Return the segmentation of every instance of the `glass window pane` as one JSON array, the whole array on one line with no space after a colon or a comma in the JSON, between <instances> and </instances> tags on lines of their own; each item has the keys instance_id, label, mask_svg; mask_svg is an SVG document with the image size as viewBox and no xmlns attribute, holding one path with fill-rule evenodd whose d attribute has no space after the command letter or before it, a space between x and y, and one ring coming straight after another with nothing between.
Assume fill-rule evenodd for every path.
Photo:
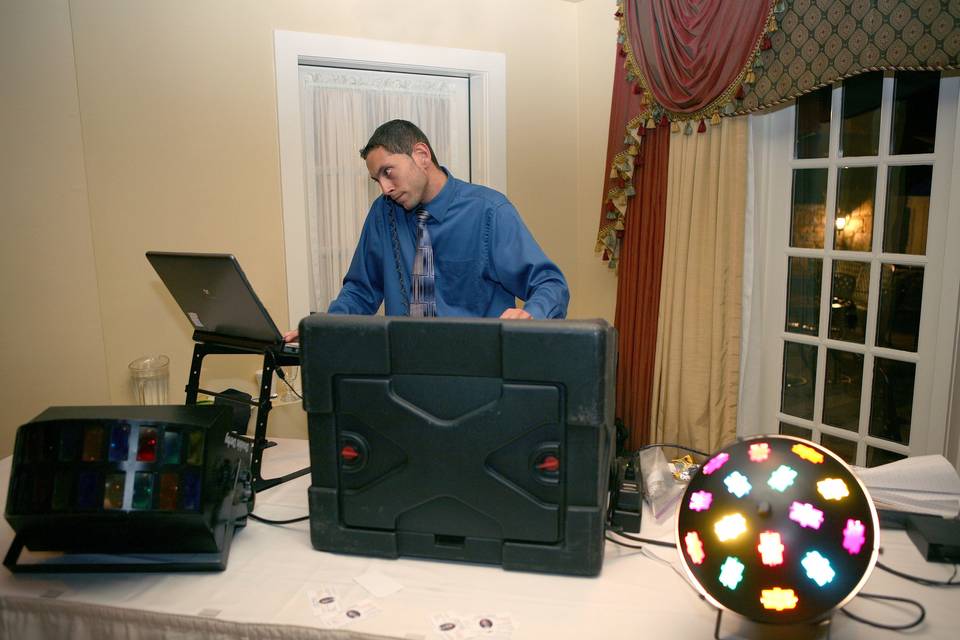
<instances>
[{"instance_id":1,"label":"glass window pane","mask_svg":"<svg viewBox=\"0 0 960 640\"><path fill-rule=\"evenodd\" d=\"M826 205L828 168L815 168L813 169L795 169L793 177L792 209L791 216L791 237L790 246L804 248L824 248L824 230Z\"/></svg>"},{"instance_id":2,"label":"glass window pane","mask_svg":"<svg viewBox=\"0 0 960 640\"><path fill-rule=\"evenodd\" d=\"M829 142L832 87L828 86L806 94L797 99L796 122L796 135L795 158L827 158L829 149Z\"/></svg>"},{"instance_id":3,"label":"glass window pane","mask_svg":"<svg viewBox=\"0 0 960 640\"><path fill-rule=\"evenodd\" d=\"M866 467L874 467L893 462L906 458L905 455L876 447L868 446L866 452Z\"/></svg>"},{"instance_id":4,"label":"glass window pane","mask_svg":"<svg viewBox=\"0 0 960 640\"><path fill-rule=\"evenodd\" d=\"M834 248L839 250L870 251L872 246L872 233L877 167L843 167L838 171L837 208L835 223L835 233Z\"/></svg>"},{"instance_id":5,"label":"glass window pane","mask_svg":"<svg viewBox=\"0 0 960 640\"><path fill-rule=\"evenodd\" d=\"M860 408L864 355L840 350L827 349L826 372L824 391L823 423L856 432L859 426Z\"/></svg>"},{"instance_id":6,"label":"glass window pane","mask_svg":"<svg viewBox=\"0 0 960 640\"><path fill-rule=\"evenodd\" d=\"M812 430L807 428L801 427L784 422L779 422L779 433L782 435L788 435L803 438L808 440L812 440Z\"/></svg>"},{"instance_id":7,"label":"glass window pane","mask_svg":"<svg viewBox=\"0 0 960 640\"><path fill-rule=\"evenodd\" d=\"M889 168L884 226L883 252L921 255L925 254L932 176L932 165L919 165L915 166L893 166Z\"/></svg>"},{"instance_id":8,"label":"glass window pane","mask_svg":"<svg viewBox=\"0 0 960 640\"><path fill-rule=\"evenodd\" d=\"M790 257L788 263L787 306L785 331L810 335L817 335L819 328L820 298L821 288L822 259L818 258Z\"/></svg>"},{"instance_id":9,"label":"glass window pane","mask_svg":"<svg viewBox=\"0 0 960 640\"><path fill-rule=\"evenodd\" d=\"M830 316L830 338L863 344L865 340L867 310L871 263L854 261L836 260L833 263Z\"/></svg>"},{"instance_id":10,"label":"glass window pane","mask_svg":"<svg viewBox=\"0 0 960 640\"><path fill-rule=\"evenodd\" d=\"M785 341L784 346L781 412L789 415L812 420L814 409L814 384L817 361L817 346Z\"/></svg>"},{"instance_id":11,"label":"glass window pane","mask_svg":"<svg viewBox=\"0 0 960 640\"><path fill-rule=\"evenodd\" d=\"M904 444L909 444L913 405L914 385L916 367L914 363L898 361L884 358L875 358L874 367L869 435Z\"/></svg>"},{"instance_id":12,"label":"glass window pane","mask_svg":"<svg viewBox=\"0 0 960 640\"><path fill-rule=\"evenodd\" d=\"M881 71L862 74L844 81L843 86L841 135L840 146L842 156L875 156L878 152L880 113L883 76Z\"/></svg>"},{"instance_id":13,"label":"glass window pane","mask_svg":"<svg viewBox=\"0 0 960 640\"><path fill-rule=\"evenodd\" d=\"M834 453L848 464L856 464L856 456L857 442L826 434L822 434L820 444Z\"/></svg>"},{"instance_id":14,"label":"glass window pane","mask_svg":"<svg viewBox=\"0 0 960 640\"><path fill-rule=\"evenodd\" d=\"M877 346L913 352L917 352L924 273L924 267L887 264L882 264L881 273L876 343Z\"/></svg>"},{"instance_id":15,"label":"glass window pane","mask_svg":"<svg viewBox=\"0 0 960 640\"><path fill-rule=\"evenodd\" d=\"M934 152L939 92L940 72L897 72L895 76L893 119L891 138L891 154L909 154L930 153Z\"/></svg>"}]
</instances>

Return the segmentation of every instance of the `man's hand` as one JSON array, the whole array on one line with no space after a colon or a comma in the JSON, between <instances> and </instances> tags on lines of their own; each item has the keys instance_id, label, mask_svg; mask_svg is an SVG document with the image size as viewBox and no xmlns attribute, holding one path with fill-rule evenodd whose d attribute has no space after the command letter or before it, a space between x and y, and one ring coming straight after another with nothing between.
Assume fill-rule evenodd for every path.
<instances>
[{"instance_id":1,"label":"man's hand","mask_svg":"<svg viewBox=\"0 0 960 640\"><path fill-rule=\"evenodd\" d=\"M299 336L298 330L292 330L283 334L283 341L288 343L297 341Z\"/></svg>"},{"instance_id":2,"label":"man's hand","mask_svg":"<svg viewBox=\"0 0 960 640\"><path fill-rule=\"evenodd\" d=\"M527 312L521 309L515 308L508 308L501 314L500 319L532 319L532 316Z\"/></svg>"}]
</instances>

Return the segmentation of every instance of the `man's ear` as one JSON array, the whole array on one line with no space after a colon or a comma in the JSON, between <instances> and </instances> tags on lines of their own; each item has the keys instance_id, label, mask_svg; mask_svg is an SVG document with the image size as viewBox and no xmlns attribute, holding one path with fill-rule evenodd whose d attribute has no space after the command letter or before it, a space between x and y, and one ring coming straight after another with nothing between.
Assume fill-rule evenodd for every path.
<instances>
[{"instance_id":1,"label":"man's ear","mask_svg":"<svg viewBox=\"0 0 960 640\"><path fill-rule=\"evenodd\" d=\"M420 168L425 170L432 162L430 149L424 142L416 142L413 146L411 155L412 157Z\"/></svg>"}]
</instances>

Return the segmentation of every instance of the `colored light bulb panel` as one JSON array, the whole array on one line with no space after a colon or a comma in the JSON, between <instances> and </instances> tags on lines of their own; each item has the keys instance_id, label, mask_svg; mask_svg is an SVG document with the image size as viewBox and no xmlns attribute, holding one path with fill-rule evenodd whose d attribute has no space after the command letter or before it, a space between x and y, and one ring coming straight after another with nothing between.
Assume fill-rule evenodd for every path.
<instances>
[{"instance_id":1,"label":"colored light bulb panel","mask_svg":"<svg viewBox=\"0 0 960 640\"><path fill-rule=\"evenodd\" d=\"M864 525L860 520L848 519L843 534L843 548L853 555L859 554L866 541L866 529Z\"/></svg>"},{"instance_id":2,"label":"colored light bulb panel","mask_svg":"<svg viewBox=\"0 0 960 640\"><path fill-rule=\"evenodd\" d=\"M151 509L153 505L154 483L154 474L147 472L138 472L135 474L133 495L132 502L133 509Z\"/></svg>"},{"instance_id":3,"label":"colored light bulb panel","mask_svg":"<svg viewBox=\"0 0 960 640\"><path fill-rule=\"evenodd\" d=\"M723 466L730 458L729 453L723 452L716 455L703 466L702 471L705 475L710 475Z\"/></svg>"},{"instance_id":4,"label":"colored light bulb panel","mask_svg":"<svg viewBox=\"0 0 960 640\"><path fill-rule=\"evenodd\" d=\"M160 474L160 482L158 496L158 509L171 511L177 509L179 500L179 491L180 491L178 474L174 472L166 472Z\"/></svg>"},{"instance_id":5,"label":"colored light bulb panel","mask_svg":"<svg viewBox=\"0 0 960 640\"><path fill-rule=\"evenodd\" d=\"M141 427L139 431L138 449L136 459L141 462L156 462L157 458L158 442L158 436L156 428Z\"/></svg>"},{"instance_id":6,"label":"colored light bulb panel","mask_svg":"<svg viewBox=\"0 0 960 640\"><path fill-rule=\"evenodd\" d=\"M832 581L836 575L828 559L823 556L817 551L811 551L806 554L800 562L806 572L806 575L820 587L823 587Z\"/></svg>"},{"instance_id":7,"label":"colored light bulb panel","mask_svg":"<svg viewBox=\"0 0 960 640\"><path fill-rule=\"evenodd\" d=\"M181 460L182 437L179 432L171 430L165 430L163 436L163 451L162 456L164 464L180 464Z\"/></svg>"},{"instance_id":8,"label":"colored light bulb panel","mask_svg":"<svg viewBox=\"0 0 960 640\"><path fill-rule=\"evenodd\" d=\"M824 461L824 455L811 447L810 446L798 443L791 448L791 451L802 459L815 464L822 464Z\"/></svg>"},{"instance_id":9,"label":"colored light bulb panel","mask_svg":"<svg viewBox=\"0 0 960 640\"><path fill-rule=\"evenodd\" d=\"M724 482L729 492L738 498L742 498L749 494L753 487L746 476L735 470L725 478Z\"/></svg>"},{"instance_id":10,"label":"colored light bulb panel","mask_svg":"<svg viewBox=\"0 0 960 640\"><path fill-rule=\"evenodd\" d=\"M765 589L761 591L761 603L765 609L780 611L795 609L799 601L793 589L783 589L779 587L771 589Z\"/></svg>"},{"instance_id":11,"label":"colored light bulb panel","mask_svg":"<svg viewBox=\"0 0 960 640\"><path fill-rule=\"evenodd\" d=\"M850 495L848 488L842 479L836 478L827 478L817 483L817 490L824 499L829 500L834 500L838 501Z\"/></svg>"},{"instance_id":12,"label":"colored light bulb panel","mask_svg":"<svg viewBox=\"0 0 960 640\"><path fill-rule=\"evenodd\" d=\"M768 443L756 443L751 445L748 451L749 459L753 462L764 462L770 457L770 448Z\"/></svg>"},{"instance_id":13,"label":"colored light bulb panel","mask_svg":"<svg viewBox=\"0 0 960 640\"><path fill-rule=\"evenodd\" d=\"M78 476L78 485L77 506L81 509L92 509L97 507L99 502L99 488L100 482L99 475L95 472L81 472Z\"/></svg>"},{"instance_id":14,"label":"colored light bulb panel","mask_svg":"<svg viewBox=\"0 0 960 640\"><path fill-rule=\"evenodd\" d=\"M699 512L709 510L713 500L713 496L712 493L705 491L697 491L690 495L689 509Z\"/></svg>"},{"instance_id":15,"label":"colored light bulb panel","mask_svg":"<svg viewBox=\"0 0 960 640\"><path fill-rule=\"evenodd\" d=\"M183 474L182 490L183 500L182 508L185 510L190 510L194 511L199 510L201 501L201 484L199 474L191 471Z\"/></svg>"},{"instance_id":16,"label":"colored light bulb panel","mask_svg":"<svg viewBox=\"0 0 960 640\"><path fill-rule=\"evenodd\" d=\"M781 465L771 474L767 484L773 489L782 493L787 489L793 485L799 473L787 465Z\"/></svg>"},{"instance_id":17,"label":"colored light bulb panel","mask_svg":"<svg viewBox=\"0 0 960 640\"><path fill-rule=\"evenodd\" d=\"M760 553L762 563L767 566L778 566L784 564L784 553L785 547L782 543L780 534L773 531L760 532L760 543L757 548Z\"/></svg>"},{"instance_id":18,"label":"colored light bulb panel","mask_svg":"<svg viewBox=\"0 0 960 640\"><path fill-rule=\"evenodd\" d=\"M187 464L199 466L203 464L203 448L204 442L203 437L203 433L198 431L190 431L188 435L188 451L186 459Z\"/></svg>"},{"instance_id":19,"label":"colored light bulb panel","mask_svg":"<svg viewBox=\"0 0 960 640\"><path fill-rule=\"evenodd\" d=\"M789 518L801 526L805 528L819 529L823 522L824 518L824 513L809 503L801 503L796 501L791 504L789 512Z\"/></svg>"},{"instance_id":20,"label":"colored light bulb panel","mask_svg":"<svg viewBox=\"0 0 960 640\"><path fill-rule=\"evenodd\" d=\"M93 425L85 428L84 430L81 460L85 462L94 462L102 460L103 452L102 454L104 435L104 427L97 425Z\"/></svg>"},{"instance_id":21,"label":"colored light bulb panel","mask_svg":"<svg viewBox=\"0 0 960 640\"><path fill-rule=\"evenodd\" d=\"M696 532L688 532L686 535L684 540L687 553L693 563L697 565L702 564L705 559L705 555L703 543Z\"/></svg>"},{"instance_id":22,"label":"colored light bulb panel","mask_svg":"<svg viewBox=\"0 0 960 640\"><path fill-rule=\"evenodd\" d=\"M108 450L108 460L112 462L117 462L126 461L129 453L129 443L130 427L126 425L112 427L110 431L110 436Z\"/></svg>"},{"instance_id":23,"label":"colored light bulb panel","mask_svg":"<svg viewBox=\"0 0 960 640\"><path fill-rule=\"evenodd\" d=\"M745 519L740 513L736 513L724 517L715 523L714 527L714 531L718 539L722 542L726 542L737 538L747 531L747 524Z\"/></svg>"},{"instance_id":24,"label":"colored light bulb panel","mask_svg":"<svg viewBox=\"0 0 960 640\"><path fill-rule=\"evenodd\" d=\"M125 474L121 473L113 473L106 476L104 491L103 508L108 510L113 509L120 509L123 505L123 499L125 479Z\"/></svg>"},{"instance_id":25,"label":"colored light bulb panel","mask_svg":"<svg viewBox=\"0 0 960 640\"><path fill-rule=\"evenodd\" d=\"M58 454L58 461L63 462L71 462L76 460L80 453L83 432L77 428L65 428L60 430L60 442Z\"/></svg>"},{"instance_id":26,"label":"colored light bulb panel","mask_svg":"<svg viewBox=\"0 0 960 640\"><path fill-rule=\"evenodd\" d=\"M746 568L744 564L734 557L730 556L726 558L720 569L719 583L731 590L735 590L742 580Z\"/></svg>"},{"instance_id":27,"label":"colored light bulb panel","mask_svg":"<svg viewBox=\"0 0 960 640\"><path fill-rule=\"evenodd\" d=\"M55 511L62 511L67 509L72 506L71 502L74 491L74 473L69 470L61 469L56 472L54 481L54 485L51 508Z\"/></svg>"}]
</instances>

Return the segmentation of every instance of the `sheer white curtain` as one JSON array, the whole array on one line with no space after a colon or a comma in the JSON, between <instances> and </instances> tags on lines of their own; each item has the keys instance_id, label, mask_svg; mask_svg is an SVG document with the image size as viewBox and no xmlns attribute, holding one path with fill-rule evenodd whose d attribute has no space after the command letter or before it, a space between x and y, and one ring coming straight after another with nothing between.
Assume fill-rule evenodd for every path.
<instances>
[{"instance_id":1,"label":"sheer white curtain","mask_svg":"<svg viewBox=\"0 0 960 640\"><path fill-rule=\"evenodd\" d=\"M300 86L308 228L309 241L311 310L324 311L338 292L353 255L369 206L381 191L371 180L359 152L378 125L393 119L406 119L418 125L430 140L439 161L461 178L469 181L469 124L467 114L467 79L438 76L320 67L300 66Z\"/></svg>"},{"instance_id":2,"label":"sheer white curtain","mask_svg":"<svg viewBox=\"0 0 960 640\"><path fill-rule=\"evenodd\" d=\"M771 191L772 174L778 149L787 143L781 130L774 126L774 113L748 115L749 137L747 194L744 227L744 258L743 271L739 403L737 435L742 436L773 432L777 427L764 422L764 365L768 354L763 350L767 331L777 330L766 317L768 307L766 266L769 248L769 210L773 195ZM776 196L790 198L788 194Z\"/></svg>"}]
</instances>

